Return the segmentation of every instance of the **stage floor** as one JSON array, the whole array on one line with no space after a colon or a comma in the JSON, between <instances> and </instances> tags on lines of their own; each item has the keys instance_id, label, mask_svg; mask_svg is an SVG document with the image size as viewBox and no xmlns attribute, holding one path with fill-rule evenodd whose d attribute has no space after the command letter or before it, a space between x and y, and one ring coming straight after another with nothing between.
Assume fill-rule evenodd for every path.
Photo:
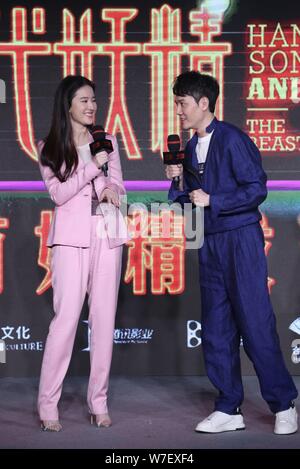
<instances>
[{"instance_id":1,"label":"stage floor","mask_svg":"<svg viewBox=\"0 0 300 469\"><path fill-rule=\"evenodd\" d=\"M96 448L107 449L146 449L150 448L181 449L283 449L300 448L300 432L287 436L280 436L273 434L274 419L260 395L258 383L256 377L244 377L245 399L242 409L246 425L246 431L230 432L215 435L195 433L194 426L211 412L215 393L206 377L128 377L112 376L110 387L110 409L113 425L107 429L99 429L89 424L86 401L87 378L67 378L65 384L60 404L60 414L63 431L58 434L40 431L36 407L38 379L20 378L0 378L0 448L17 449L55 448L84 449ZM296 386L300 389L300 377L295 377Z\"/></svg>"}]
</instances>

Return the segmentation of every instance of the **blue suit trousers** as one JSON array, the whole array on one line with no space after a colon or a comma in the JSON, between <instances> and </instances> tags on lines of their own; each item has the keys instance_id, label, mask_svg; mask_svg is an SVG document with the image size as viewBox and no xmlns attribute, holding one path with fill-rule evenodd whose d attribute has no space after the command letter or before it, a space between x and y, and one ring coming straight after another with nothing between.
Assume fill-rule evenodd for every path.
<instances>
[{"instance_id":1,"label":"blue suit trousers","mask_svg":"<svg viewBox=\"0 0 300 469\"><path fill-rule=\"evenodd\" d=\"M236 413L243 400L243 390L240 360L240 342L242 338L245 351L253 364L258 378L262 395L273 413L288 409L291 403L298 395L297 390L284 362L276 329L276 321L269 295L267 281L267 265L264 250L264 236L259 222L228 231L206 235L203 247L199 251L200 282L202 309L202 341L204 358L208 377L219 392L214 409L230 414Z\"/></svg>"}]
</instances>

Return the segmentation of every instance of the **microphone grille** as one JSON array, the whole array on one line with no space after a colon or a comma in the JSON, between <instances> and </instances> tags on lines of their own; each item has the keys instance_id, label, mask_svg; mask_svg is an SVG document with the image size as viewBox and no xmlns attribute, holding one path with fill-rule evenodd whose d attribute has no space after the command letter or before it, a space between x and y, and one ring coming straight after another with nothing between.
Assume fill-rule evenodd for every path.
<instances>
[{"instance_id":1,"label":"microphone grille","mask_svg":"<svg viewBox=\"0 0 300 469\"><path fill-rule=\"evenodd\" d=\"M171 135L169 135L167 139L167 143L169 151L172 152L179 151L180 149L180 139L179 135L173 134Z\"/></svg>"},{"instance_id":2,"label":"microphone grille","mask_svg":"<svg viewBox=\"0 0 300 469\"><path fill-rule=\"evenodd\" d=\"M105 139L106 134L104 129L103 126L100 125L96 125L91 128L91 133L94 139Z\"/></svg>"}]
</instances>

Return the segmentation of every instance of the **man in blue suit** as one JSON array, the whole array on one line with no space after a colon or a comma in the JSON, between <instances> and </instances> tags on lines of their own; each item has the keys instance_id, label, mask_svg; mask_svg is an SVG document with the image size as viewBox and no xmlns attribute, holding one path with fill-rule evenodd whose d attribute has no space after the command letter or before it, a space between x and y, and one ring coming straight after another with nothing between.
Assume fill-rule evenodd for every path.
<instances>
[{"instance_id":1,"label":"man in blue suit","mask_svg":"<svg viewBox=\"0 0 300 469\"><path fill-rule=\"evenodd\" d=\"M166 178L179 177L179 185L173 182L169 192L169 199L182 204L191 202L196 206L204 206L204 245L199 251L200 282L202 309L202 337L203 351L208 377L219 392L214 412L196 426L196 431L214 433L244 429L245 425L240 409L243 399L239 347L242 336L244 349L253 364L259 380L261 392L271 411L276 415L274 433L279 434L289 434L298 431L297 414L294 402L298 394L292 379L285 366L276 329L276 322L269 295L267 283L267 267L264 249L264 236L259 222L261 217L258 207L267 197L266 175L263 169L259 150L248 136L235 126L218 120L214 115L215 104L219 94L219 84L213 77L190 70L178 76L173 86L176 107L183 129L195 129L195 134L186 145L184 165L166 166Z\"/></svg>"}]
</instances>

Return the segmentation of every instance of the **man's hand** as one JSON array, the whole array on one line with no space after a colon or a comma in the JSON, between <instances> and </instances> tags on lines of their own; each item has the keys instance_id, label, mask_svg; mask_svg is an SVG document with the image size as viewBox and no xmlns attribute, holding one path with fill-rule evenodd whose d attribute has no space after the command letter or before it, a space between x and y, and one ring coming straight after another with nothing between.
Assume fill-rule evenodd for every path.
<instances>
[{"instance_id":1,"label":"man's hand","mask_svg":"<svg viewBox=\"0 0 300 469\"><path fill-rule=\"evenodd\" d=\"M209 194L205 193L202 189L197 189L199 190L195 190L190 193L189 192L189 197L192 203L197 206L203 206L205 207L210 205L210 198Z\"/></svg>"},{"instance_id":2,"label":"man's hand","mask_svg":"<svg viewBox=\"0 0 300 469\"><path fill-rule=\"evenodd\" d=\"M167 179L173 179L173 178L178 176L181 177L183 173L183 166L180 164L176 165L166 165L165 171Z\"/></svg>"},{"instance_id":3,"label":"man's hand","mask_svg":"<svg viewBox=\"0 0 300 469\"><path fill-rule=\"evenodd\" d=\"M120 205L118 194L114 191L108 188L107 188L103 190L99 198L99 202L106 201L109 203L111 203L117 207L121 206Z\"/></svg>"}]
</instances>

